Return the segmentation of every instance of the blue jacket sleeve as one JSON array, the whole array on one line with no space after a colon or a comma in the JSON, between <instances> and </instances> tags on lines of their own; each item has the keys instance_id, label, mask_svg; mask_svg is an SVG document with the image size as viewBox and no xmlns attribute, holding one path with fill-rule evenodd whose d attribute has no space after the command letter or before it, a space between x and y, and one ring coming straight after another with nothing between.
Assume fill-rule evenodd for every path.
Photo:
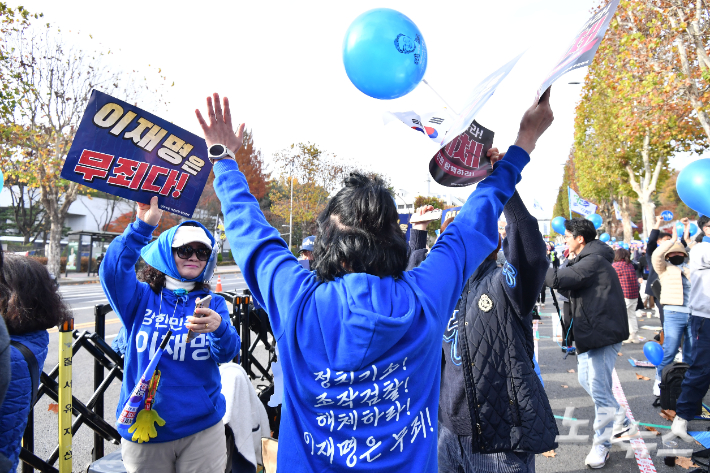
<instances>
[{"instance_id":1,"label":"blue jacket sleeve","mask_svg":"<svg viewBox=\"0 0 710 473\"><path fill-rule=\"evenodd\" d=\"M507 263L503 266L503 270L500 275L503 279L503 286L507 293L510 302L519 317L525 316L531 312L543 285L549 262L546 256L546 247L538 226L537 219L530 214L519 195L515 192L503 209L507 221L506 230L507 236L503 243L503 249Z\"/></svg>"},{"instance_id":2,"label":"blue jacket sleeve","mask_svg":"<svg viewBox=\"0 0 710 473\"><path fill-rule=\"evenodd\" d=\"M481 263L497 247L499 235L497 228L497 221L505 205L513 194L523 168L531 159L526 151L516 146L511 146L503 159L497 163L492 174L479 184L455 219L440 236L422 265L405 274L414 278L419 288L425 288L426 292L420 295L420 301L433 313L437 314L442 324L446 324L461 294L465 283Z\"/></svg>"},{"instance_id":3,"label":"blue jacket sleeve","mask_svg":"<svg viewBox=\"0 0 710 473\"><path fill-rule=\"evenodd\" d=\"M111 306L126 327L131 327L135 316L135 311L144 291L150 290L148 285L137 280L135 266L140 256L140 250L150 242L151 236L156 227L147 224L141 220L137 219L128 226L122 235L113 240L106 253L99 270L101 284Z\"/></svg>"},{"instance_id":4,"label":"blue jacket sleeve","mask_svg":"<svg viewBox=\"0 0 710 473\"><path fill-rule=\"evenodd\" d=\"M217 195L221 202L225 221L225 232L235 259L249 288L258 304L267 311L275 337L279 339L283 332L285 322L282 318L288 316L291 305L300 303L297 296L306 286L313 286L317 284L314 274L304 269L290 251L276 229L269 225L259 207L257 200L250 194L247 182L235 161L225 159L217 162L213 168L215 175L214 187Z\"/></svg>"},{"instance_id":5,"label":"blue jacket sleeve","mask_svg":"<svg viewBox=\"0 0 710 473\"><path fill-rule=\"evenodd\" d=\"M213 310L220 314L222 321L218 329L207 335L210 342L210 350L212 358L218 363L226 363L234 359L239 351L241 342L235 327L232 325L225 300L219 296L215 296L214 301Z\"/></svg>"}]
</instances>

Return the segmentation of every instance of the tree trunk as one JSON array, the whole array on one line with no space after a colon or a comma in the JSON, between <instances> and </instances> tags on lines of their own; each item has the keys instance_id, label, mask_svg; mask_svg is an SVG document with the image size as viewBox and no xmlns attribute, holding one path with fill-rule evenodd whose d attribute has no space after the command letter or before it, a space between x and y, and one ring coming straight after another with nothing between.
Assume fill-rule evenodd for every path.
<instances>
[{"instance_id":1,"label":"tree trunk","mask_svg":"<svg viewBox=\"0 0 710 473\"><path fill-rule=\"evenodd\" d=\"M633 229L631 225L630 212L630 202L628 197L622 197L620 207L621 217L622 215L623 238L625 243L629 244L633 238Z\"/></svg>"},{"instance_id":2,"label":"tree trunk","mask_svg":"<svg viewBox=\"0 0 710 473\"><path fill-rule=\"evenodd\" d=\"M62 231L66 215L71 204L76 200L78 192L78 183L70 183L64 194L60 196L59 183L55 182L51 182L41 186L41 200L49 218L50 224L49 238L47 254L48 261L47 266L48 271L54 275L59 279L60 275L60 266L61 244ZM43 168L40 167L40 174L43 174Z\"/></svg>"},{"instance_id":3,"label":"tree trunk","mask_svg":"<svg viewBox=\"0 0 710 473\"><path fill-rule=\"evenodd\" d=\"M637 182L633 169L628 165L625 167L629 175L629 182L632 188L637 195L637 199L642 208L643 226L643 233L646 238L650 234L650 230L655 224L655 205L653 202L652 197L656 190L659 175L662 169L665 156L660 156L654 170L651 169L650 156L650 132L647 131L645 136L641 153L642 155L644 166L639 180Z\"/></svg>"}]
</instances>

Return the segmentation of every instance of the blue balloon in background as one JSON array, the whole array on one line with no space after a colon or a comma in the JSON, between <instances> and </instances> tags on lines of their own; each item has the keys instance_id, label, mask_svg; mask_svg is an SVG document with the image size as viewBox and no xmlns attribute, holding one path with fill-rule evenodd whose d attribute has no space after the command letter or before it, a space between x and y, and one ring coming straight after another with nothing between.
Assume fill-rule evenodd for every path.
<instances>
[{"instance_id":1,"label":"blue balloon in background","mask_svg":"<svg viewBox=\"0 0 710 473\"><path fill-rule=\"evenodd\" d=\"M679 238L683 236L684 235L685 227L681 222L679 222L676 224L676 228L677 232Z\"/></svg>"},{"instance_id":2,"label":"blue balloon in background","mask_svg":"<svg viewBox=\"0 0 710 473\"><path fill-rule=\"evenodd\" d=\"M700 159L689 164L682 170L678 176L676 186L678 195L686 205L700 214L705 215L710 215L710 158Z\"/></svg>"},{"instance_id":3,"label":"blue balloon in background","mask_svg":"<svg viewBox=\"0 0 710 473\"><path fill-rule=\"evenodd\" d=\"M603 219L600 215L596 214L591 215L586 218L591 221L593 224L595 229L597 229L601 227L603 223Z\"/></svg>"},{"instance_id":4,"label":"blue balloon in background","mask_svg":"<svg viewBox=\"0 0 710 473\"><path fill-rule=\"evenodd\" d=\"M616 237L612 237L611 240L612 242L616 242Z\"/></svg>"},{"instance_id":5,"label":"blue balloon in background","mask_svg":"<svg viewBox=\"0 0 710 473\"><path fill-rule=\"evenodd\" d=\"M4 184L4 175L1 170L0 173L0 192L3 188Z\"/></svg>"},{"instance_id":6,"label":"blue balloon in background","mask_svg":"<svg viewBox=\"0 0 710 473\"><path fill-rule=\"evenodd\" d=\"M552 229L557 233L561 235L565 235L565 224L566 220L563 216L559 216L552 219L551 224Z\"/></svg>"},{"instance_id":7,"label":"blue balloon in background","mask_svg":"<svg viewBox=\"0 0 710 473\"><path fill-rule=\"evenodd\" d=\"M698 231L699 230L697 225L694 223L690 223L689 232L690 235L695 235Z\"/></svg>"},{"instance_id":8,"label":"blue balloon in background","mask_svg":"<svg viewBox=\"0 0 710 473\"><path fill-rule=\"evenodd\" d=\"M643 350L645 355L649 362L656 366L660 365L663 360L664 353L662 346L658 343L654 341L649 341L644 344Z\"/></svg>"},{"instance_id":9,"label":"blue balloon in background","mask_svg":"<svg viewBox=\"0 0 710 473\"><path fill-rule=\"evenodd\" d=\"M606 242L610 241L610 235L607 233L603 233L599 238L602 242Z\"/></svg>"},{"instance_id":10,"label":"blue balloon in background","mask_svg":"<svg viewBox=\"0 0 710 473\"><path fill-rule=\"evenodd\" d=\"M673 214L671 211L666 210L661 213L661 217L662 217L664 221L670 221L672 220L674 215Z\"/></svg>"},{"instance_id":11,"label":"blue balloon in background","mask_svg":"<svg viewBox=\"0 0 710 473\"><path fill-rule=\"evenodd\" d=\"M398 98L412 91L422 81L427 65L427 48L421 32L411 20L400 12L386 8L378 8L366 12L357 17L347 30L343 44L343 60L346 72L352 83L362 92L371 97L385 100Z\"/></svg>"}]
</instances>

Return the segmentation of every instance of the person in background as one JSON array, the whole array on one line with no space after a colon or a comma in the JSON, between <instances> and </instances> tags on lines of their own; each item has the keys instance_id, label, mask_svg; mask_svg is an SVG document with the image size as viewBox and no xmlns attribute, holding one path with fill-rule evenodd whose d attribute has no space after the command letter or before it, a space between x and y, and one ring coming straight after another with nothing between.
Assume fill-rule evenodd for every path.
<instances>
[{"instance_id":1,"label":"person in background","mask_svg":"<svg viewBox=\"0 0 710 473\"><path fill-rule=\"evenodd\" d=\"M671 429L672 433L686 441L694 444L694 438L687 434L687 422L694 418L697 409L710 386L710 218L701 215L697 224L703 237L702 241L696 245L690 253L690 264L691 284L689 305L691 312L689 323L691 330L691 338L694 342L690 363L690 367L686 372L684 377L680 396L677 400L676 413ZM704 327L707 322L709 327Z\"/></svg>"},{"instance_id":2,"label":"person in background","mask_svg":"<svg viewBox=\"0 0 710 473\"><path fill-rule=\"evenodd\" d=\"M314 246L316 237L314 236L309 236L303 239L301 247L299 250L299 262L304 268L311 271L314 264L313 251Z\"/></svg>"},{"instance_id":3,"label":"person in background","mask_svg":"<svg viewBox=\"0 0 710 473\"><path fill-rule=\"evenodd\" d=\"M565 239L571 254L578 255L566 267L549 268L545 282L550 288L568 290L573 319L572 323L577 353L579 382L595 403L594 444L584 463L591 468L602 468L608 459L611 443L637 436L638 428L626 415L625 409L618 404L612 391L612 374L622 341L629 337L626 306L623 291L617 275L612 265L614 253L610 246L596 239L597 233L591 221L581 218L574 218L565 222ZM613 428L607 428L613 420Z\"/></svg>"},{"instance_id":4,"label":"person in background","mask_svg":"<svg viewBox=\"0 0 710 473\"><path fill-rule=\"evenodd\" d=\"M656 307L657 316L660 318L662 327L664 324L664 314L662 305L660 302L655 296L652 290L653 283L659 278L653 265L652 258L655 251L660 244L671 239L672 235L668 233L660 231L660 227L663 222L663 219L659 214L656 218L656 223L648 238L646 254L647 266L649 269L649 273L646 285L646 294L652 297ZM686 246L685 240L681 238L681 243ZM687 218L685 219L681 219L681 222L689 220Z\"/></svg>"},{"instance_id":5,"label":"person in background","mask_svg":"<svg viewBox=\"0 0 710 473\"><path fill-rule=\"evenodd\" d=\"M408 245L399 225L396 205L383 180L352 172L345 180L345 187L333 196L317 219L318 230L314 250L316 273L303 270L275 229L268 224L235 161L222 154L214 166L216 192L222 204L227 238L252 295L267 310L283 361L284 391L277 462L289 473L352 471L431 473L438 472L436 430L441 374L442 335L467 280L499 243L494 224L511 196L536 142L553 120L548 90L524 114L516 142L487 178L479 183L455 219L442 234L421 265L406 273ZM197 114L208 148L238 150L243 144L244 124L234 133L228 101L216 95L208 99L208 120Z\"/></svg>"},{"instance_id":6,"label":"person in background","mask_svg":"<svg viewBox=\"0 0 710 473\"><path fill-rule=\"evenodd\" d=\"M0 311L7 327L12 342L25 347L36 360L38 371L36 375L38 380L42 371L47 354L49 342L49 335L47 329L55 327L72 318L71 313L62 300L55 284L44 265L32 258L5 254L2 269L7 289L0 294ZM11 381L7 393L0 409L0 453L9 459L12 464L11 472L17 469L23 433L27 424L33 393L32 377L21 347L11 346Z\"/></svg>"},{"instance_id":7,"label":"person in background","mask_svg":"<svg viewBox=\"0 0 710 473\"><path fill-rule=\"evenodd\" d=\"M646 250L645 245L642 245L639 250L637 259L633 261L637 279L640 286L639 289L639 295L642 300L643 308L646 309L651 308L649 297L646 293L646 283L649 273L646 256Z\"/></svg>"},{"instance_id":8,"label":"person in background","mask_svg":"<svg viewBox=\"0 0 710 473\"><path fill-rule=\"evenodd\" d=\"M143 408L132 423L117 423L117 429L122 438L121 449L124 466L129 473L140 472L183 473L224 471L227 460L225 429L222 420L226 410L218 364L230 362L238 353L240 340L230 320L226 303L221 296L213 294L209 305L197 309L197 300L210 294L209 282L217 256L212 250L217 241L204 226L194 221L186 221L161 233L155 242L149 243L163 213L158 207L158 198L153 196L150 205L139 203L135 221L110 244L100 271L101 284L112 307L126 329L127 334L124 358L124 374L116 415L119 419L123 408L150 361L157 345L172 331L170 338L157 368L161 372L153 405L146 422L140 423ZM135 266L140 256L147 262L140 281L136 275Z\"/></svg>"},{"instance_id":9,"label":"person in background","mask_svg":"<svg viewBox=\"0 0 710 473\"><path fill-rule=\"evenodd\" d=\"M672 362L678 352L683 339L683 362L690 363L694 341L692 335L689 320L691 312L690 306L691 280L690 268L685 262L687 252L684 246L678 239L676 227L674 225L671 238L661 243L655 251L652 262L661 284L661 296L659 301L663 308L664 314L663 330L664 334L663 350L664 354L663 361L657 366L656 379L653 388L653 394L660 397L660 385L663 368Z\"/></svg>"},{"instance_id":10,"label":"person in background","mask_svg":"<svg viewBox=\"0 0 710 473\"><path fill-rule=\"evenodd\" d=\"M630 260L630 255L628 250L624 249L616 249L614 261L612 265L616 272L619 278L623 292L626 305L629 331L629 338L622 343L639 343L638 334L638 325L636 315L636 308L638 303L639 289L639 284L636 276L636 272Z\"/></svg>"},{"instance_id":11,"label":"person in background","mask_svg":"<svg viewBox=\"0 0 710 473\"><path fill-rule=\"evenodd\" d=\"M507 235L506 230L506 222L502 220L498 220L498 230L501 240L505 239ZM505 255L503 251L502 246L498 252L496 260L496 265L499 267L503 267L506 261L505 259Z\"/></svg>"}]
</instances>

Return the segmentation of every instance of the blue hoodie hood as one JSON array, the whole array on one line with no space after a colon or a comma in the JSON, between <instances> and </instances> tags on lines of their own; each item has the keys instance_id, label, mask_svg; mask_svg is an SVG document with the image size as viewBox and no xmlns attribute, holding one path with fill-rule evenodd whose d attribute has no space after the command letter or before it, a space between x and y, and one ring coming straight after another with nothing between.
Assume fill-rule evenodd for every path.
<instances>
[{"instance_id":1,"label":"blue hoodie hood","mask_svg":"<svg viewBox=\"0 0 710 473\"><path fill-rule=\"evenodd\" d=\"M145 260L147 264L156 269L173 278L183 282L194 282L204 281L210 279L216 263L216 241L210 231L200 223L196 221L188 220L165 231L153 242L142 248L141 253L141 257ZM210 239L213 250L212 254L205 268L198 277L191 279L185 279L179 273L172 252L172 243L176 232L179 227L186 224L197 226L203 229Z\"/></svg>"}]
</instances>

